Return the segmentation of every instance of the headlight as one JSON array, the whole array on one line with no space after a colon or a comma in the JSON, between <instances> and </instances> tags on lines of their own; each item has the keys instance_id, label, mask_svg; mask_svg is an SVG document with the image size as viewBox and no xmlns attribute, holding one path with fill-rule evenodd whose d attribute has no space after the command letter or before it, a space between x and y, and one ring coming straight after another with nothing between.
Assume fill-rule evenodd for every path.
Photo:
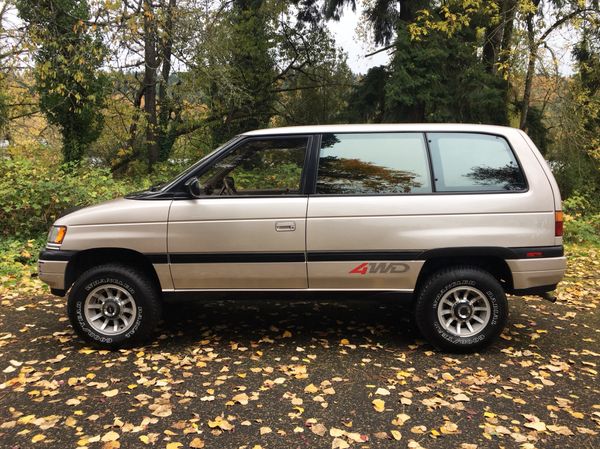
<instances>
[{"instance_id":1,"label":"headlight","mask_svg":"<svg viewBox=\"0 0 600 449\"><path fill-rule=\"evenodd\" d=\"M56 244L60 245L63 241L66 234L67 228L66 226L52 226L49 233L48 238L48 243Z\"/></svg>"}]
</instances>

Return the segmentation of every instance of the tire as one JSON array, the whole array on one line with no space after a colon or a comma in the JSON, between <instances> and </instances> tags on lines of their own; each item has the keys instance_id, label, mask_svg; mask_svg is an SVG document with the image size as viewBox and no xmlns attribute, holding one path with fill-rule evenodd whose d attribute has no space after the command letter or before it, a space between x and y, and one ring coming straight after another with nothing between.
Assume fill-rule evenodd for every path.
<instances>
[{"instance_id":1,"label":"tire","mask_svg":"<svg viewBox=\"0 0 600 449\"><path fill-rule=\"evenodd\" d=\"M110 350L129 346L148 340L156 328L161 316L161 304L159 291L152 280L140 270L119 264L107 264L90 269L82 274L73 285L68 300L68 315L72 326L79 336L96 347Z\"/></svg>"},{"instance_id":2,"label":"tire","mask_svg":"<svg viewBox=\"0 0 600 449\"><path fill-rule=\"evenodd\" d=\"M415 321L424 337L439 350L458 353L474 352L488 346L496 340L504 328L508 317L508 305L506 296L499 282L489 273L476 267L460 266L438 271L426 279L417 296L415 307Z\"/></svg>"}]
</instances>

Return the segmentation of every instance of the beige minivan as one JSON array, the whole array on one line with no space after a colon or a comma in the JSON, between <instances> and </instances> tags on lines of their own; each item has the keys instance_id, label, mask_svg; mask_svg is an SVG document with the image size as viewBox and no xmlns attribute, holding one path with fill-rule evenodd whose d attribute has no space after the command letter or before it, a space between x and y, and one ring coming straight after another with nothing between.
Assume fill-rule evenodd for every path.
<instances>
[{"instance_id":1,"label":"beige minivan","mask_svg":"<svg viewBox=\"0 0 600 449\"><path fill-rule=\"evenodd\" d=\"M565 272L560 191L547 164L528 136L518 129L494 126L441 124L311 126L265 129L237 136L164 185L61 216L51 228L46 248L40 253L39 274L57 296L68 294L68 313L73 327L83 339L109 349L146 340L158 325L165 296L188 293L202 299L209 292L249 292L348 292L414 294L414 319L420 331L436 348L457 352L475 351L488 345L501 333L508 316L506 293L543 295L555 289Z\"/></svg>"}]
</instances>

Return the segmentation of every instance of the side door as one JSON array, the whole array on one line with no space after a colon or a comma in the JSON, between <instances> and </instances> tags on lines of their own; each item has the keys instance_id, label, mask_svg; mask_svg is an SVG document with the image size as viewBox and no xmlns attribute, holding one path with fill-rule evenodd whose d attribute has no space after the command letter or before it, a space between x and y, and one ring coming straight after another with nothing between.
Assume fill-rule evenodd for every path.
<instances>
[{"instance_id":1,"label":"side door","mask_svg":"<svg viewBox=\"0 0 600 449\"><path fill-rule=\"evenodd\" d=\"M307 215L307 262L310 288L321 289L412 290L423 262L417 259L421 249L407 226L406 216L414 214L419 202L432 193L432 187L427 148L424 133L387 132L383 133L347 133L323 134L321 139L314 194L310 196Z\"/></svg>"},{"instance_id":2,"label":"side door","mask_svg":"<svg viewBox=\"0 0 600 449\"><path fill-rule=\"evenodd\" d=\"M175 289L264 289L307 288L307 278L305 256L305 236L307 197L304 193L303 172L312 136L247 137L220 156L217 160L193 175L198 179L201 191L197 198L173 200L169 216L168 233L168 247L171 272Z\"/></svg>"}]
</instances>

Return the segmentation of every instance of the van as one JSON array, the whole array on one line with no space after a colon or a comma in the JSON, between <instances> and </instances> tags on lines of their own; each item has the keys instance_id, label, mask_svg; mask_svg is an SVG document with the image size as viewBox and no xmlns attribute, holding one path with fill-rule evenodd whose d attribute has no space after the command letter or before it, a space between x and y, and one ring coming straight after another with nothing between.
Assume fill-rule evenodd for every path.
<instances>
[{"instance_id":1,"label":"van","mask_svg":"<svg viewBox=\"0 0 600 449\"><path fill-rule=\"evenodd\" d=\"M61 216L50 229L47 245L39 256L39 275L57 296L68 294L68 313L72 326L83 339L104 348L116 348L147 340L158 324L166 297L187 294L201 300L211 291L241 296L241 292L316 293L327 295L347 292L409 294L413 299L414 321L425 338L438 349L455 352L474 352L492 343L504 328L508 314L507 295L548 295L563 277L566 264L562 242L563 224L559 189L545 160L525 133L509 127L457 124L389 124L286 127L251 131L235 137L166 184Z\"/></svg>"}]
</instances>

